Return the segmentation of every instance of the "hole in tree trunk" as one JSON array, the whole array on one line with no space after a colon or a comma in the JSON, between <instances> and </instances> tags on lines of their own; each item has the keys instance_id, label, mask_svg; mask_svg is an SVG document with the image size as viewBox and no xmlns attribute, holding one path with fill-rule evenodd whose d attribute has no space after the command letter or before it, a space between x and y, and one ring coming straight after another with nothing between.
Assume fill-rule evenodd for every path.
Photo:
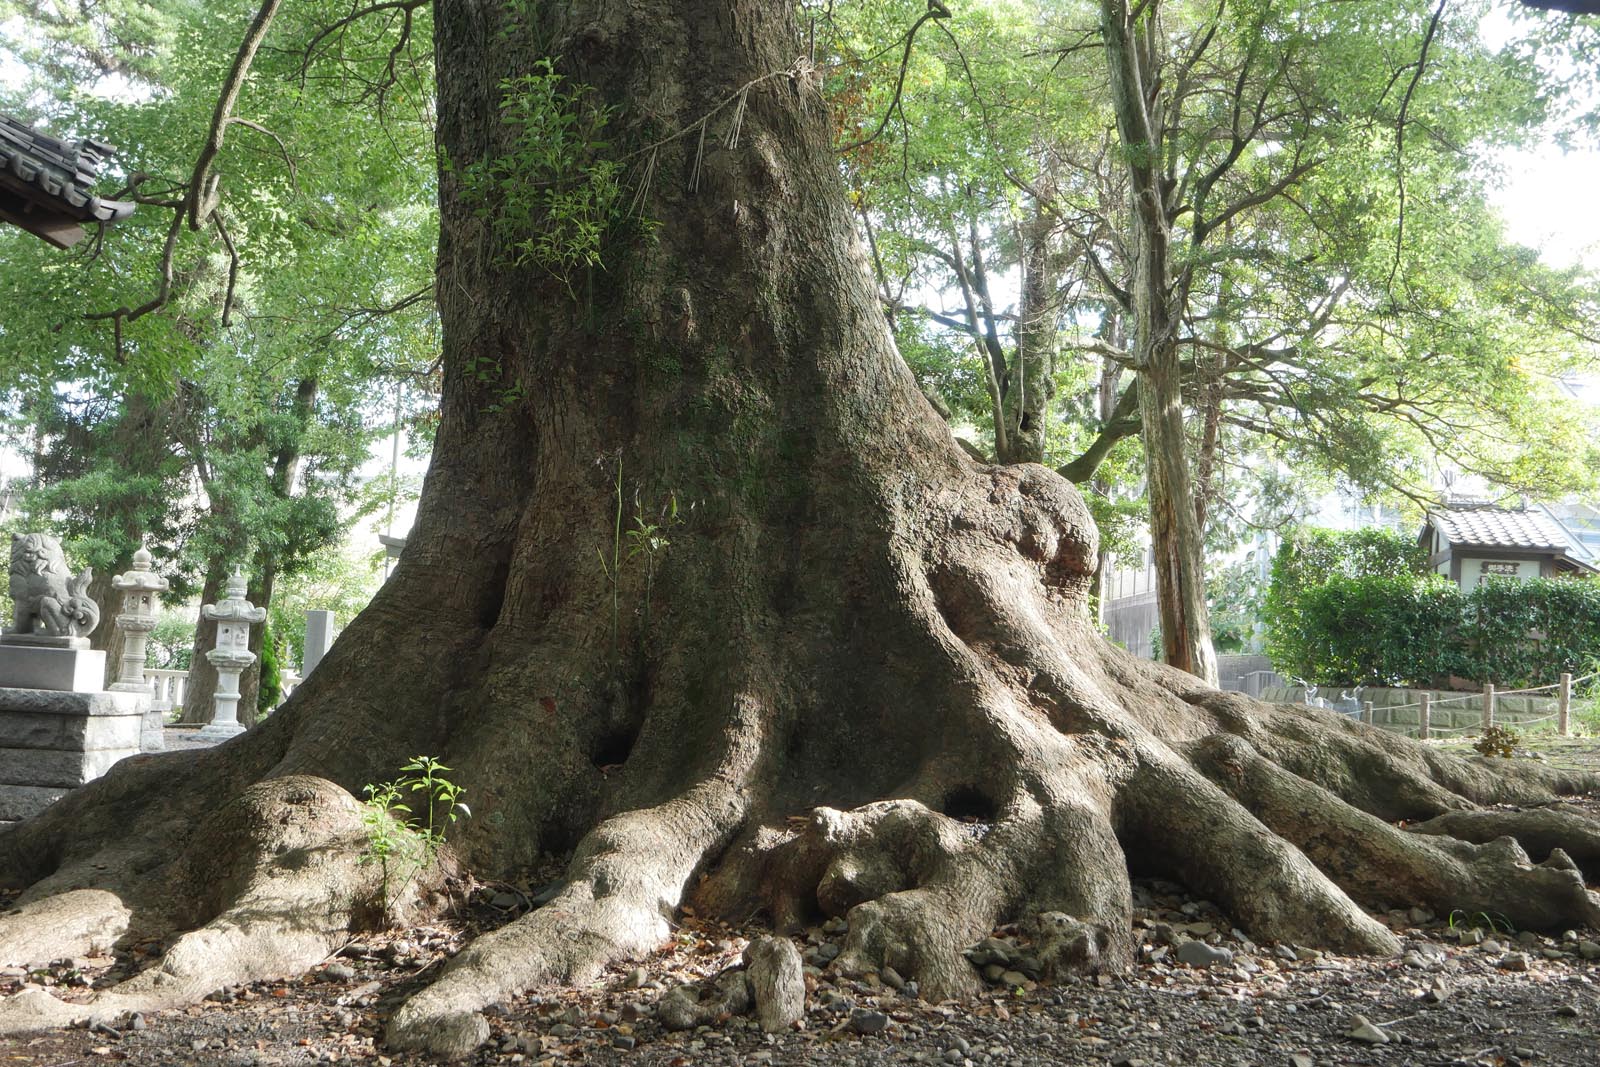
<instances>
[{"instance_id":1,"label":"hole in tree trunk","mask_svg":"<svg viewBox=\"0 0 1600 1067\"><path fill-rule=\"evenodd\" d=\"M986 795L975 787L970 785L963 785L954 788L946 794L941 810L946 816L963 822L991 824L995 821L997 813L996 806Z\"/></svg>"},{"instance_id":2,"label":"hole in tree trunk","mask_svg":"<svg viewBox=\"0 0 1600 1067\"><path fill-rule=\"evenodd\" d=\"M610 730L600 735L595 744L591 757L592 763L603 772L621 767L626 761L637 739L638 731L631 728Z\"/></svg>"},{"instance_id":3,"label":"hole in tree trunk","mask_svg":"<svg viewBox=\"0 0 1600 1067\"><path fill-rule=\"evenodd\" d=\"M503 559L496 567L493 577L486 584L483 596L478 606L477 615L480 627L485 630L492 629L497 623L504 604L505 586L509 576L509 562Z\"/></svg>"}]
</instances>

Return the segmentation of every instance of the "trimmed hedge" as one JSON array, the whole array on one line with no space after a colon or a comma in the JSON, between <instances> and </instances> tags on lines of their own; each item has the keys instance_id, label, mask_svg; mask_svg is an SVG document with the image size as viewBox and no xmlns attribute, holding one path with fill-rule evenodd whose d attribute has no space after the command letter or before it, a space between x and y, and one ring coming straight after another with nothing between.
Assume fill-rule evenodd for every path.
<instances>
[{"instance_id":1,"label":"trimmed hedge","mask_svg":"<svg viewBox=\"0 0 1600 1067\"><path fill-rule=\"evenodd\" d=\"M1419 545L1381 529L1341 533L1303 529L1287 539L1275 559L1264 614L1268 629L1268 651L1278 672L1325 685L1445 686L1451 678L1516 688L1549 684L1563 672L1582 673L1600 654L1600 580L1489 578L1465 596L1448 578L1424 572L1425 561Z\"/></svg>"},{"instance_id":2,"label":"trimmed hedge","mask_svg":"<svg viewBox=\"0 0 1600 1067\"><path fill-rule=\"evenodd\" d=\"M1562 672L1578 673L1600 650L1600 582L1581 579L1489 579L1464 596L1451 581L1436 575L1401 575L1385 577L1332 578L1301 597L1300 661L1274 665L1326 685L1444 686L1452 676L1480 684L1490 681L1510 689L1553 683Z\"/></svg>"},{"instance_id":3,"label":"trimmed hedge","mask_svg":"<svg viewBox=\"0 0 1600 1067\"><path fill-rule=\"evenodd\" d=\"M1301 527L1288 534L1274 557L1270 584L1261 610L1266 629L1266 650L1280 673L1315 679L1314 669L1331 653L1321 634L1326 627L1313 624L1304 618L1307 596L1333 578L1360 579L1424 574L1427 555L1416 541L1386 529L1372 528L1343 532Z\"/></svg>"},{"instance_id":4,"label":"trimmed hedge","mask_svg":"<svg viewBox=\"0 0 1600 1067\"><path fill-rule=\"evenodd\" d=\"M1307 591L1301 599L1302 644L1307 658L1293 667L1296 674L1330 686L1432 684L1459 672L1459 643L1455 638L1462 616L1462 598L1455 584L1440 576L1402 574L1393 576L1335 577Z\"/></svg>"},{"instance_id":5,"label":"trimmed hedge","mask_svg":"<svg viewBox=\"0 0 1600 1067\"><path fill-rule=\"evenodd\" d=\"M1593 659L1600 656L1600 582L1593 579L1489 579L1465 598L1463 628L1466 662L1461 676L1480 682L1490 681L1516 688L1546 684L1555 681L1561 672L1585 673Z\"/></svg>"}]
</instances>

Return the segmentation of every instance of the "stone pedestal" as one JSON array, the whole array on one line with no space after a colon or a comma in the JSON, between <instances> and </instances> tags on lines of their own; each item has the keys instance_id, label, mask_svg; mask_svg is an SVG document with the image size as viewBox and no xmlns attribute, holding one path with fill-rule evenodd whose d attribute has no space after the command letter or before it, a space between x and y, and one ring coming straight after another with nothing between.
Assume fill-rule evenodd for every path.
<instances>
[{"instance_id":1,"label":"stone pedestal","mask_svg":"<svg viewBox=\"0 0 1600 1067\"><path fill-rule=\"evenodd\" d=\"M218 629L215 648L206 653L206 659L216 668L218 676L212 721L196 735L201 740L221 741L245 732L237 717L240 676L257 658L248 648L250 627L265 620L267 610L253 606L246 597L247 579L237 568L226 586L227 596L214 605L202 605L202 618L216 620Z\"/></svg>"},{"instance_id":2,"label":"stone pedestal","mask_svg":"<svg viewBox=\"0 0 1600 1067\"><path fill-rule=\"evenodd\" d=\"M195 735L198 740L221 742L244 732L246 728L238 721L237 708L240 697L239 685L241 673L254 659L253 655L245 653L246 658L239 656L218 655L217 651L207 652L207 659L216 667L218 678L214 698L214 712L212 720Z\"/></svg>"},{"instance_id":3,"label":"stone pedestal","mask_svg":"<svg viewBox=\"0 0 1600 1067\"><path fill-rule=\"evenodd\" d=\"M134 554L130 571L112 578L112 587L123 595L122 611L114 618L124 637L124 649L121 659L118 681L109 688L119 692L150 693L150 685L144 674L147 639L157 624L158 596L169 588L169 581L153 572L151 554L142 545ZM141 744L144 751L164 751L164 713L155 708L153 697L146 712Z\"/></svg>"},{"instance_id":4,"label":"stone pedestal","mask_svg":"<svg viewBox=\"0 0 1600 1067\"><path fill-rule=\"evenodd\" d=\"M13 599L13 628L0 637L0 822L11 822L34 815L69 791L105 774L119 760L138 753L148 740L145 719L152 700L148 691L108 692L101 689L105 676L105 652L90 649L87 637L101 619L99 606L86 592L93 575L87 568L74 578L66 564L58 541L45 534L27 534L12 537L9 589Z\"/></svg>"},{"instance_id":5,"label":"stone pedestal","mask_svg":"<svg viewBox=\"0 0 1600 1067\"><path fill-rule=\"evenodd\" d=\"M0 688L0 821L14 821L36 814L70 790L104 774L116 761L139 753L149 694L118 692L58 692L29 688Z\"/></svg>"},{"instance_id":6,"label":"stone pedestal","mask_svg":"<svg viewBox=\"0 0 1600 1067\"><path fill-rule=\"evenodd\" d=\"M105 652L96 650L24 643L15 635L8 635L0 643L0 685L18 688L73 692L95 692L101 689L105 676Z\"/></svg>"}]
</instances>

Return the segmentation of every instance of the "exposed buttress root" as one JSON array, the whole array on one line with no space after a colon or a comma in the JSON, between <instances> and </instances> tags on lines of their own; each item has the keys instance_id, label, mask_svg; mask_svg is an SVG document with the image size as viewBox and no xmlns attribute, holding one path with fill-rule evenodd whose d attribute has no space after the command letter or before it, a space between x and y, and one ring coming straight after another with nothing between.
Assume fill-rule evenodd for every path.
<instances>
[{"instance_id":1,"label":"exposed buttress root","mask_svg":"<svg viewBox=\"0 0 1600 1067\"><path fill-rule=\"evenodd\" d=\"M1517 927L1544 930L1600 925L1600 897L1586 888L1581 871L1560 847L1548 850L1548 858L1537 866L1512 836L1499 836L1481 844L1446 836L1410 833L1347 803L1324 787L1290 773L1237 738L1217 735L1196 747L1197 765L1281 838L1295 844L1323 871L1350 892L1373 905L1417 903L1443 914L1458 910L1502 915ZM1482 827L1493 823L1468 819Z\"/></svg>"},{"instance_id":2,"label":"exposed buttress root","mask_svg":"<svg viewBox=\"0 0 1600 1067\"><path fill-rule=\"evenodd\" d=\"M741 790L736 786L750 771L745 753L735 751L724 763L721 775L656 808L623 813L600 824L583 840L569 868L569 884L548 904L475 941L454 958L438 980L406 1001L390 1020L386 1035L391 1048L424 1050L449 1059L465 1055L488 1038L488 1024L479 1011L509 994L538 984L590 982L612 960L646 955L670 939L670 919L683 897L688 882L707 856L720 848L741 820Z\"/></svg>"},{"instance_id":3,"label":"exposed buttress root","mask_svg":"<svg viewBox=\"0 0 1600 1067\"><path fill-rule=\"evenodd\" d=\"M1125 791L1127 835L1138 842L1144 853L1193 890L1214 900L1256 938L1300 944L1316 944L1353 953L1389 954L1398 950L1399 942L1387 929L1368 915L1310 858L1185 763L1175 759L1147 764Z\"/></svg>"},{"instance_id":4,"label":"exposed buttress root","mask_svg":"<svg viewBox=\"0 0 1600 1067\"><path fill-rule=\"evenodd\" d=\"M1468 810L1451 812L1408 827L1413 833L1445 836L1482 844L1503 837L1513 838L1531 856L1542 862L1559 849L1572 859L1591 881L1600 881L1600 823L1579 809L1558 804L1524 810Z\"/></svg>"},{"instance_id":5,"label":"exposed buttress root","mask_svg":"<svg viewBox=\"0 0 1600 1067\"><path fill-rule=\"evenodd\" d=\"M171 865L124 900L104 890L78 890L28 901L17 911L0 917L0 962L23 964L109 946L124 933L163 934L191 925L150 968L81 1002L65 1002L42 989L29 989L0 1002L0 1033L116 1021L132 1012L151 1012L193 1003L223 986L300 973L326 958L346 940L356 919L387 907L393 915L412 915L414 901L441 883L440 865L392 867L387 890L379 865L360 861L366 841L359 802L331 782L307 776L290 776L252 785L210 817ZM162 907L165 901L180 902L176 909Z\"/></svg>"},{"instance_id":6,"label":"exposed buttress root","mask_svg":"<svg viewBox=\"0 0 1600 1067\"><path fill-rule=\"evenodd\" d=\"M672 915L691 898L701 914L743 923L762 911L781 934L836 916L848 927L833 968L847 974L892 967L935 999L977 990L974 950L1001 923L1021 924L1043 976L1126 968L1132 957L1130 869L1165 873L1217 902L1253 937L1356 953L1393 954L1399 941L1364 909L1406 904L1500 915L1519 926L1544 929L1600 924L1600 900L1585 887L1578 864L1600 865L1600 823L1553 802L1564 793L1600 788L1600 777L1454 756L1323 711L1267 706L1130 657L1093 637L1081 605L1095 536L1080 502L1040 468L1009 468L978 475L980 494L955 501L932 545L895 559L893 592L875 618L883 659L859 691L878 702L863 710L815 699L808 671L846 671L853 650L828 639L796 668L787 641L752 624L737 642L746 679L723 680L715 708L656 677L636 712L646 725L615 780L628 782L632 763L656 776L637 796L579 785L612 806L579 843L562 889L547 905L472 943L389 1019L388 1043L448 1060L471 1053L489 1035L481 1009L530 986L591 981L612 961L651 954L670 937ZM352 929L381 918L382 870L360 860L366 840L359 803L323 778L284 777L249 786L208 818L174 861L104 851L74 860L32 887L0 922L0 962L29 962L182 932L158 965L78 1005L32 990L0 1004L0 1032L96 1021L193 1002L221 986L305 970L336 950ZM787 1026L799 1011L793 946L772 941L741 971L663 1002L663 1020L688 1024L754 1003L765 1027ZM789 742L802 729L853 742L860 715L905 758L861 759L834 743L841 767L814 767ZM405 879L391 913L417 907L449 874L436 865Z\"/></svg>"}]
</instances>

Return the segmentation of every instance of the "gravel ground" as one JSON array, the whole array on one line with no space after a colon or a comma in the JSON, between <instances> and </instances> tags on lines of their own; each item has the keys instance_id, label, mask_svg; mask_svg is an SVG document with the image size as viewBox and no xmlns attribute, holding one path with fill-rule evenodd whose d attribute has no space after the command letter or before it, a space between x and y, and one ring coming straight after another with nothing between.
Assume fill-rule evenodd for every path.
<instances>
[{"instance_id":1,"label":"gravel ground","mask_svg":"<svg viewBox=\"0 0 1600 1067\"><path fill-rule=\"evenodd\" d=\"M738 961L747 937L759 934L686 916L672 941L641 966L618 968L589 988L518 996L489 1012L493 1036L471 1064L658 1066L923 1063L962 1067L1185 1064L1247 1067L1600 1065L1600 932L1568 931L1549 937L1508 930L1492 916L1433 916L1421 911L1379 913L1406 943L1401 958L1378 960L1334 956L1295 946L1251 944L1216 908L1158 880L1135 885L1139 962L1129 973L1039 984L1029 977L1028 943L1015 928L998 929L980 954L994 980L984 996L964 1002L927 1003L891 971L846 979L828 968L843 931L837 919L796 940L807 962L807 1013L799 1029L767 1036L744 1016L692 1031L668 1032L654 1019L654 1005L671 986L712 976ZM79 1065L111 1060L147 1067L269 1067L351 1061L415 1067L432 1061L413 1055L390 1055L379 1043L383 1019L471 936L525 911L531 886L480 886L452 925L405 931L353 943L308 976L223 991L204 1005L127 1020L118 1027L0 1038L0 1065ZM132 945L120 958L60 960L45 968L0 970L0 995L40 983L69 998L113 982L157 959L161 944ZM1600 743L1562 742L1549 759L1600 761Z\"/></svg>"}]
</instances>

